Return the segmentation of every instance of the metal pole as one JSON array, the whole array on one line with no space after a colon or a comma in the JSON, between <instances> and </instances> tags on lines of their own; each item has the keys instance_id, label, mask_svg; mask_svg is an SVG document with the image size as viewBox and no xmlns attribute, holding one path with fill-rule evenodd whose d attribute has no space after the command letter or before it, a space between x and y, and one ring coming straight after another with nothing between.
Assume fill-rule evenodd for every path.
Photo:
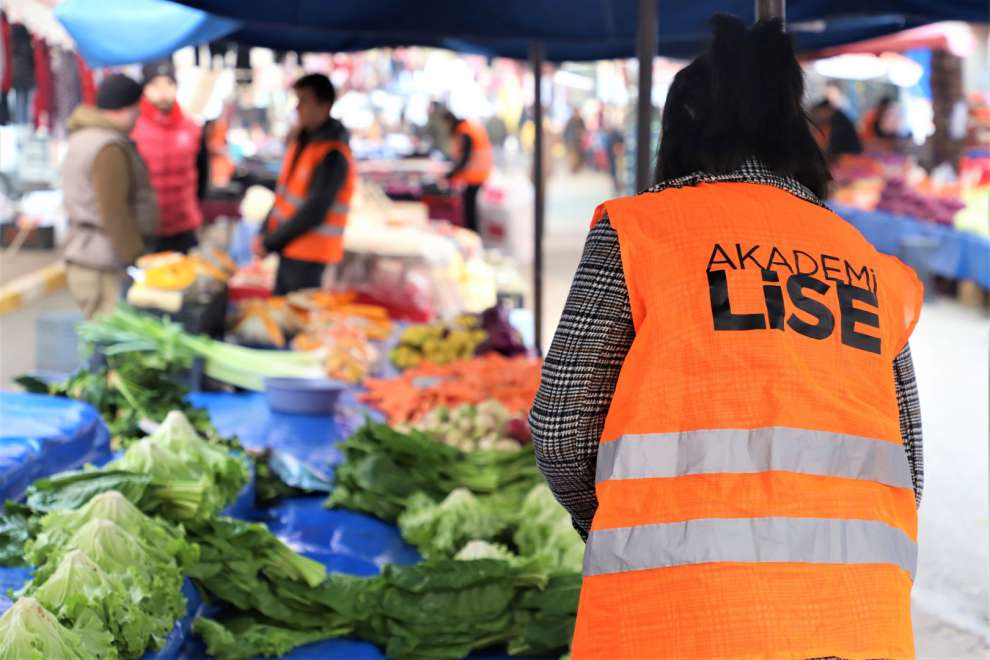
<instances>
[{"instance_id":1,"label":"metal pole","mask_svg":"<svg viewBox=\"0 0 990 660\"><path fill-rule=\"evenodd\" d=\"M541 356L543 351L542 337L543 313L543 249L545 206L544 141L542 86L542 71L545 57L543 45L535 42L530 48L530 62L532 67L534 80L534 103L533 110L534 132L533 165L532 169L534 190L534 239L533 272L534 328L535 346Z\"/></svg>"},{"instance_id":2,"label":"metal pole","mask_svg":"<svg viewBox=\"0 0 990 660\"><path fill-rule=\"evenodd\" d=\"M786 19L786 0L755 0L755 10L756 20L778 17L782 19Z\"/></svg>"},{"instance_id":3,"label":"metal pole","mask_svg":"<svg viewBox=\"0 0 990 660\"><path fill-rule=\"evenodd\" d=\"M652 85L653 61L657 51L658 28L657 7L658 0L639 0L638 16L637 53L639 66L638 85L637 119L636 166L636 191L642 191L650 185L650 165L653 157L651 135L652 113Z\"/></svg>"}]
</instances>

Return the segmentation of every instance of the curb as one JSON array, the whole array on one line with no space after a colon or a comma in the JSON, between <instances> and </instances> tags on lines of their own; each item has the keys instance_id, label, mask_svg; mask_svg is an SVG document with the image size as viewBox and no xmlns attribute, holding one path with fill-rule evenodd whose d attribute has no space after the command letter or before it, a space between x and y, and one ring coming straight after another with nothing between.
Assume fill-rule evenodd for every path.
<instances>
[{"instance_id":1,"label":"curb","mask_svg":"<svg viewBox=\"0 0 990 660\"><path fill-rule=\"evenodd\" d=\"M15 311L27 303L40 298L50 293L66 287L66 275L64 263L56 263L15 279L7 284L0 287L0 315Z\"/></svg>"}]
</instances>

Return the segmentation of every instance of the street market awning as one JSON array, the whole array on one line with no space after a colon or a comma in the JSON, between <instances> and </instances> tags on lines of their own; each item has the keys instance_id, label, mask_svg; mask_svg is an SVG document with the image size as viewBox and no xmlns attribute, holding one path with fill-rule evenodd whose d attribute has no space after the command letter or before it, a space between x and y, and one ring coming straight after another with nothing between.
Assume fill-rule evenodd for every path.
<instances>
[{"instance_id":1,"label":"street market awning","mask_svg":"<svg viewBox=\"0 0 990 660\"><path fill-rule=\"evenodd\" d=\"M175 51L186 46L208 42L226 36L239 28L242 24L234 19L211 15L203 11L165 0L100 0L98 11L88 0L65 0L56 7L54 13L76 43L78 51L91 67L122 65L152 61L169 56Z\"/></svg>"},{"instance_id":2,"label":"street market awning","mask_svg":"<svg viewBox=\"0 0 990 660\"><path fill-rule=\"evenodd\" d=\"M240 42L286 50L325 52L356 51L388 46L432 46L479 54L526 59L533 41L543 42L547 61L583 60L634 57L636 53L637 7L635 0L528 0L495 2L476 0L463 0L452 6L448 0L336 0L330 3L305 0L182 0L185 4L214 14L242 21L242 27L230 36ZM988 21L986 4L980 0L864 0L803 0L788 7L788 26L801 51L813 51L864 40L937 21L952 20L975 22ZM684 58L697 53L709 33L705 22L717 11L752 18L754 11L753 0L704 0L692 3L658 1L658 54Z\"/></svg>"},{"instance_id":3,"label":"street market awning","mask_svg":"<svg viewBox=\"0 0 990 660\"><path fill-rule=\"evenodd\" d=\"M493 2L462 0L454 12L447 0L400 0L312 2L307 0L182 0L101 0L98 13L87 0L63 0L54 12L76 42L83 57L94 67L144 62L163 57L183 47L226 37L245 44L302 52L355 52L379 47L432 46L466 53L527 59L533 41L542 42L546 61L582 61L636 56L637 3L633 0L537 0ZM788 7L788 26L801 52L813 52L875 38L938 20L987 21L986 4L977 0L919 0L899 1L807 0ZM699 51L709 32L705 23L713 13L723 12L745 17L754 15L752 0L705 0L689 4L659 0L658 55L688 58Z\"/></svg>"}]
</instances>

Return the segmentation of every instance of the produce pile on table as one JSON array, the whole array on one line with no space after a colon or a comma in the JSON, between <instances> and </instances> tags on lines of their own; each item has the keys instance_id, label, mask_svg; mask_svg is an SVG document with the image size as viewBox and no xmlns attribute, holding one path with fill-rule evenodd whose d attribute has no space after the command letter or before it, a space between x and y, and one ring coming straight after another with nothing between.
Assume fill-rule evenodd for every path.
<instances>
[{"instance_id":1,"label":"produce pile on table","mask_svg":"<svg viewBox=\"0 0 990 660\"><path fill-rule=\"evenodd\" d=\"M500 402L493 400L487 400L476 405L466 404L451 408L441 406L434 409L415 424L403 424L396 426L396 431L407 432L414 429L425 432L443 443L467 452L492 449L517 449L518 445L527 442L531 439L527 420L524 415L512 415Z\"/></svg>"},{"instance_id":2,"label":"produce pile on table","mask_svg":"<svg viewBox=\"0 0 990 660\"><path fill-rule=\"evenodd\" d=\"M288 296L249 300L239 304L231 323L230 335L234 340L247 345L282 349L290 345L294 351L310 352L319 351L325 354L325 371L327 376L350 383L357 383L376 368L380 355L375 343L385 341L392 333L392 323L383 307L358 303L354 293L331 293L314 290L294 293Z\"/></svg>"},{"instance_id":3,"label":"produce pile on table","mask_svg":"<svg viewBox=\"0 0 990 660\"><path fill-rule=\"evenodd\" d=\"M114 313L103 318L85 322L79 326L79 334L87 344L98 347L104 355L113 356L129 353L157 354L163 363L188 368L197 359L204 360L204 374L223 383L249 390L262 391L265 377L318 377L323 374L324 356L318 351L301 352L254 349L235 345L188 333L179 325L166 319L160 319L120 305Z\"/></svg>"},{"instance_id":4,"label":"produce pile on table","mask_svg":"<svg viewBox=\"0 0 990 660\"><path fill-rule=\"evenodd\" d=\"M57 621L69 634L50 624L46 631L63 636L65 645L76 649L73 658L137 658L148 649L160 648L175 622L187 612L182 592L183 573L192 574L199 561L199 540L187 533L189 524L211 519L235 498L248 481L248 467L242 458L198 436L186 418L178 411L170 413L154 434L134 444L119 459L100 469L92 468L58 474L33 483L22 504L8 503L0 527L0 559L9 566L24 562L34 566L33 579L19 592L20 602L4 615L4 634L0 642L0 657L63 657L27 654L27 648L59 648L35 637L42 632L34 624Z\"/></svg>"},{"instance_id":5,"label":"produce pile on table","mask_svg":"<svg viewBox=\"0 0 990 660\"><path fill-rule=\"evenodd\" d=\"M966 201L972 189L959 178L945 179L940 173L930 175L911 161L899 156L884 158L861 155L843 155L831 170L836 186L831 198L838 203L870 211L877 210L946 226L955 226L957 217L970 204Z\"/></svg>"},{"instance_id":6,"label":"produce pile on table","mask_svg":"<svg viewBox=\"0 0 990 660\"><path fill-rule=\"evenodd\" d=\"M127 302L137 307L159 309L169 312L178 312L184 302L212 295L224 287L236 270L236 266L226 253L218 249L201 247L188 255L177 252L164 252L146 255L138 259L136 267L130 271L135 281L127 292Z\"/></svg>"},{"instance_id":7,"label":"produce pile on table","mask_svg":"<svg viewBox=\"0 0 990 660\"><path fill-rule=\"evenodd\" d=\"M346 459L337 468L327 506L365 513L395 525L425 560L413 566L386 565L376 578L329 573L322 564L295 553L263 525L222 515L249 480L249 462L231 450L207 423L194 425L185 415L184 391L168 379L198 357L206 361L207 372L244 383L274 369L310 370L312 354L230 347L182 332L177 326L121 308L114 316L83 326L83 337L101 346L111 366L103 378L108 385L121 359L137 372L140 359L152 361L153 382L177 402L176 411L161 415L150 392L135 398L130 381L114 393L118 417L134 398L143 411L133 411L124 453L104 467L62 473L34 482L22 503L8 503L0 522L0 564L32 563L35 576L0 622L0 659L19 656L25 642L55 657L135 657L160 646L175 622L187 613L181 589L185 578L220 607L192 624L212 656L234 659L283 654L300 645L344 636L374 643L391 658L458 658L498 644L513 654L561 654L568 649L576 614L583 544L537 471L525 421L539 378L540 360L494 353L441 365L425 363L392 380L367 380L366 401L380 408L398 428L368 421L338 447ZM271 357L275 364L262 369L252 363ZM86 649L74 656L65 649Z\"/></svg>"},{"instance_id":8,"label":"produce pile on table","mask_svg":"<svg viewBox=\"0 0 990 660\"><path fill-rule=\"evenodd\" d=\"M393 425L419 421L436 408L443 406L450 408L465 404L477 404L487 400L499 401L512 415L527 414L538 387L542 363L540 359L522 357L506 358L494 352L484 356L443 365L426 364L407 370L399 377L390 379L365 379L366 392L359 397L361 401L381 411Z\"/></svg>"},{"instance_id":9,"label":"produce pile on table","mask_svg":"<svg viewBox=\"0 0 990 660\"><path fill-rule=\"evenodd\" d=\"M422 324L409 326L400 334L398 343L390 353L391 362L400 369L414 368L426 363L441 365L493 352L509 357L524 355L527 351L518 332L509 322L507 309L502 306L495 306L479 314L461 314L449 323Z\"/></svg>"}]
</instances>

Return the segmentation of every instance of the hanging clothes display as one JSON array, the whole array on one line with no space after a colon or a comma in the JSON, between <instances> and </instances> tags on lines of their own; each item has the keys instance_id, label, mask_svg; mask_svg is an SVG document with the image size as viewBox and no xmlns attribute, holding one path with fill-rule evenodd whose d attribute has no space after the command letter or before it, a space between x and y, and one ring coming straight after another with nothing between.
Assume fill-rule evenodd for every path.
<instances>
[{"instance_id":1,"label":"hanging clothes display","mask_svg":"<svg viewBox=\"0 0 990 660\"><path fill-rule=\"evenodd\" d=\"M5 13L0 12L0 63L0 110L0 126L10 123L9 93L12 86L12 74L13 70L10 26Z\"/></svg>"},{"instance_id":2,"label":"hanging clothes display","mask_svg":"<svg viewBox=\"0 0 990 660\"><path fill-rule=\"evenodd\" d=\"M82 57L76 53L75 59L80 78L82 102L87 105L91 105L95 104L96 94L96 87L92 70L88 66Z\"/></svg>"},{"instance_id":3,"label":"hanging clothes display","mask_svg":"<svg viewBox=\"0 0 990 660\"><path fill-rule=\"evenodd\" d=\"M23 24L17 23L10 26L11 60L11 88L15 95L14 122L18 124L26 124L30 122L30 95L35 86L35 65L31 34Z\"/></svg>"},{"instance_id":4,"label":"hanging clothes display","mask_svg":"<svg viewBox=\"0 0 990 660\"><path fill-rule=\"evenodd\" d=\"M32 117L35 128L46 127L50 132L54 125L54 88L49 48L43 39L37 37L34 41L34 51L36 90L32 110Z\"/></svg>"},{"instance_id":5,"label":"hanging clothes display","mask_svg":"<svg viewBox=\"0 0 990 660\"><path fill-rule=\"evenodd\" d=\"M71 52L56 47L51 50L51 71L53 80L52 84L54 95L52 106L52 121L56 134L63 136L69 116L82 101L82 82L75 55Z\"/></svg>"}]
</instances>

